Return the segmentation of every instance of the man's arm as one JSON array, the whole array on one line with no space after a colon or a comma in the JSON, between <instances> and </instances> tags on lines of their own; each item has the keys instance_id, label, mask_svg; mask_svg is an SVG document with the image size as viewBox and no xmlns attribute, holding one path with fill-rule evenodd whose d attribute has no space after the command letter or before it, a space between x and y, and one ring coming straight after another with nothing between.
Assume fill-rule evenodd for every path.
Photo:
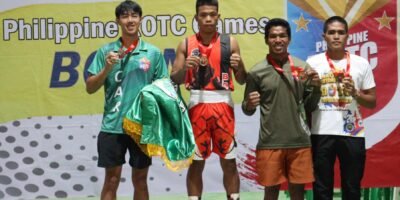
<instances>
[{"instance_id":1,"label":"man's arm","mask_svg":"<svg viewBox=\"0 0 400 200\"><path fill-rule=\"evenodd\" d=\"M231 48L231 52L232 54L230 58L230 66L233 70L235 77L236 81L240 84L243 85L246 81L246 77L247 73L242 59L240 55L240 50L239 45L236 39L232 37L230 37Z\"/></svg>"},{"instance_id":2,"label":"man's arm","mask_svg":"<svg viewBox=\"0 0 400 200\"><path fill-rule=\"evenodd\" d=\"M155 65L156 71L155 69L153 81L158 80L156 79L169 78L168 67L164 58L163 54L159 51L158 50L156 56L157 56Z\"/></svg>"},{"instance_id":3,"label":"man's arm","mask_svg":"<svg viewBox=\"0 0 400 200\"><path fill-rule=\"evenodd\" d=\"M96 92L102 87L109 72L110 71L105 69L107 68L103 68L103 69L99 74L95 75L91 75L87 78L86 83L86 89L87 93L92 94Z\"/></svg>"},{"instance_id":4,"label":"man's arm","mask_svg":"<svg viewBox=\"0 0 400 200\"><path fill-rule=\"evenodd\" d=\"M244 97L242 103L242 109L243 113L249 116L253 115L255 113L257 106L259 106L261 98L259 93L257 90L258 86L254 79L250 76L252 75L248 75L247 77L245 89L244 93Z\"/></svg>"},{"instance_id":5,"label":"man's arm","mask_svg":"<svg viewBox=\"0 0 400 200\"><path fill-rule=\"evenodd\" d=\"M185 62L186 46L186 42L184 39L178 46L176 50L176 57L173 64L170 76L171 80L177 84L182 84L184 81L185 76L187 69L185 66Z\"/></svg>"},{"instance_id":6,"label":"man's arm","mask_svg":"<svg viewBox=\"0 0 400 200\"><path fill-rule=\"evenodd\" d=\"M352 78L353 77L345 77L343 81L344 85L344 88L345 92L349 93L357 102L360 105L367 108L375 108L376 104L376 91L375 87L373 87L369 89L361 90L357 90L354 85L355 84Z\"/></svg>"},{"instance_id":7,"label":"man's arm","mask_svg":"<svg viewBox=\"0 0 400 200\"><path fill-rule=\"evenodd\" d=\"M103 69L97 74L95 75L91 75L87 78L86 83L86 89L87 93L92 94L98 91L103 85L109 73L112 69L113 65L117 62L118 62L118 54L113 52L108 53L105 60L105 65Z\"/></svg>"},{"instance_id":8,"label":"man's arm","mask_svg":"<svg viewBox=\"0 0 400 200\"><path fill-rule=\"evenodd\" d=\"M369 108L371 109L376 107L376 91L375 86L374 88L363 90L358 91L354 89L354 91L352 94L352 95L359 105L363 106L364 107Z\"/></svg>"},{"instance_id":9,"label":"man's arm","mask_svg":"<svg viewBox=\"0 0 400 200\"><path fill-rule=\"evenodd\" d=\"M306 112L311 112L318 108L318 105L320 100L321 94L321 81L317 72L313 69L307 64L305 74L306 72L307 81L309 81L308 85L305 86L304 99L304 105Z\"/></svg>"}]
</instances>

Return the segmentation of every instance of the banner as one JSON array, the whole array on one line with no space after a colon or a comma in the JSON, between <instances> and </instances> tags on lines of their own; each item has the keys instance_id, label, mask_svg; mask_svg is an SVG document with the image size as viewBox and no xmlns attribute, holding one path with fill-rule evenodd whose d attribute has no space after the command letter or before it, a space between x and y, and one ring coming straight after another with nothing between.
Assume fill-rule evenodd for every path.
<instances>
[{"instance_id":1,"label":"banner","mask_svg":"<svg viewBox=\"0 0 400 200\"><path fill-rule=\"evenodd\" d=\"M0 55L0 170L0 199L25 199L100 196L105 170L97 167L97 135L99 131L103 109L104 95L103 90L89 96L85 90L86 70L92 60L97 49L109 42L117 40L120 34L115 20L114 9L121 1L103 0L70 0L62 2L53 0L0 1L1 28ZM264 40L264 27L269 19L277 17L288 19L292 28L291 53L304 59L311 55L324 51L326 47L321 36L323 20L333 15L345 16L350 25L350 37L347 48L353 53L363 56L371 63L377 84L378 108L371 110L362 109L366 124L368 155L363 187L400 186L400 171L396 169L400 162L399 152L400 138L400 103L398 51L398 4L396 0L373 1L369 0L335 1L322 1L272 0L260 1L220 0L221 19L218 24L218 31L232 35L238 40L242 57L247 69L265 58L268 48ZM139 0L144 15L141 26L141 38L160 48L170 69L175 57L175 50L179 42L198 31L197 23L194 19L196 1L162 0L151 1ZM241 191L258 191L263 188L256 183L254 152L258 137L259 123L259 112L250 117L243 115L240 107L245 87L235 84L234 98L238 147L238 165L241 181ZM159 158L154 158L150 169L148 183L151 195L186 193L186 171L175 173L168 171ZM214 155L207 162L204 174L204 192L223 192L222 173L218 158ZM129 167L125 164L118 196L133 196ZM184 98L188 100L188 92L182 88Z\"/></svg>"}]
</instances>

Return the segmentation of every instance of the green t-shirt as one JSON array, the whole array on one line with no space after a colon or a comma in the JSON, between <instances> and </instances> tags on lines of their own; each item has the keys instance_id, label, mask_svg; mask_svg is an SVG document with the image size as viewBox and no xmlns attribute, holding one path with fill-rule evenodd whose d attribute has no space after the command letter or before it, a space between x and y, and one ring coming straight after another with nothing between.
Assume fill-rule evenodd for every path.
<instances>
[{"instance_id":1,"label":"green t-shirt","mask_svg":"<svg viewBox=\"0 0 400 200\"><path fill-rule=\"evenodd\" d=\"M114 66L112 70L108 75L104 83L105 98L104 111L101 129L101 131L118 134L122 134L122 120L133 101L142 88L157 79L168 77L168 68L160 50L156 47L140 39L138 45L134 50L134 51L124 56L122 60ZM117 51L121 48L122 42L118 40L102 47L98 50L93 61L89 67L88 72L94 75L98 74L104 68L106 55L111 51Z\"/></svg>"}]
</instances>

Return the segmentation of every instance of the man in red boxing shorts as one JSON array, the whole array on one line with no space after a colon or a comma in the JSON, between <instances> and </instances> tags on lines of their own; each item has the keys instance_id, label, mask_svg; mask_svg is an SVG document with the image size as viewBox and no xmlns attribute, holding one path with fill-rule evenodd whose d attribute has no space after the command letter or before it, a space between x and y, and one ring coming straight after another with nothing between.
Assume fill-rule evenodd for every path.
<instances>
[{"instance_id":1,"label":"man in red boxing shorts","mask_svg":"<svg viewBox=\"0 0 400 200\"><path fill-rule=\"evenodd\" d=\"M197 0L196 5L196 13L195 18L198 23L199 29L198 33L187 38L180 43L176 51L176 56L171 73L171 79L178 84L185 83L186 87L190 92L189 116L191 120L197 146L195 158L188 171L187 178L187 185L188 195L190 200L197 200L201 199L202 189L202 174L206 160L213 151L219 155L221 165L223 172L223 180L228 200L239 200L239 179L234 152L236 145L234 137L234 119L233 102L231 96L233 89L232 73L239 84L244 84L246 77L246 71L240 53L238 42L231 36L217 32L217 22L220 17L217 0Z\"/></svg>"}]
</instances>

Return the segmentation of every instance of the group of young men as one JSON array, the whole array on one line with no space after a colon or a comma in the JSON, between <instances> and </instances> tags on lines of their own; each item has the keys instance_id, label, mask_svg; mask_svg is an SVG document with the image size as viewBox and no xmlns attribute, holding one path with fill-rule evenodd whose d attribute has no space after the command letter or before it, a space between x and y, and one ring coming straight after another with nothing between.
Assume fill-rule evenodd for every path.
<instances>
[{"instance_id":1,"label":"group of young men","mask_svg":"<svg viewBox=\"0 0 400 200\"><path fill-rule=\"evenodd\" d=\"M115 199L127 150L131 153L129 163L132 168L132 179L135 200L148 200L147 175L151 161L122 129L122 120L135 97L145 85L151 84L156 79L169 78L177 84L183 84L190 91L189 114L196 143L194 159L188 170L186 185L190 200L201 200L203 186L202 175L206 160L213 151L219 156L223 174L223 183L229 200L239 200L239 187L240 181L236 165L235 152L237 145L234 134L235 120L231 93L234 89L233 76L239 84L246 84L242 106L243 113L250 116L260 107L260 129L256 152L256 168L259 184L265 187L264 199L278 199L280 184L287 181L291 199L304 199L304 184L313 182L314 199L332 199L333 194L334 164L337 156L340 162L342 194L344 199L360 199L360 184L363 174L366 155L363 124L358 106L372 108L376 105L375 84L371 67L365 59L348 53L345 49L348 33L347 22L341 17L335 16L325 20L323 37L327 44L327 51L311 57L305 62L289 54L288 48L291 38L291 28L286 20L277 18L271 19L265 27L265 41L270 53L247 72L240 54L240 49L237 40L231 36L217 32L217 23L220 18L218 0L197 0L195 18L198 22L199 32L183 40L177 47L175 60L170 74L160 50L139 37L139 29L142 16L142 8L135 1L123 1L115 10L116 20L122 32L122 36L116 41L108 44L99 49L88 71L90 75L86 82L87 93L94 93L104 86L105 94L104 114L101 129L98 138L98 167L105 167L105 177L101 196L102 200Z\"/></svg>"}]
</instances>

